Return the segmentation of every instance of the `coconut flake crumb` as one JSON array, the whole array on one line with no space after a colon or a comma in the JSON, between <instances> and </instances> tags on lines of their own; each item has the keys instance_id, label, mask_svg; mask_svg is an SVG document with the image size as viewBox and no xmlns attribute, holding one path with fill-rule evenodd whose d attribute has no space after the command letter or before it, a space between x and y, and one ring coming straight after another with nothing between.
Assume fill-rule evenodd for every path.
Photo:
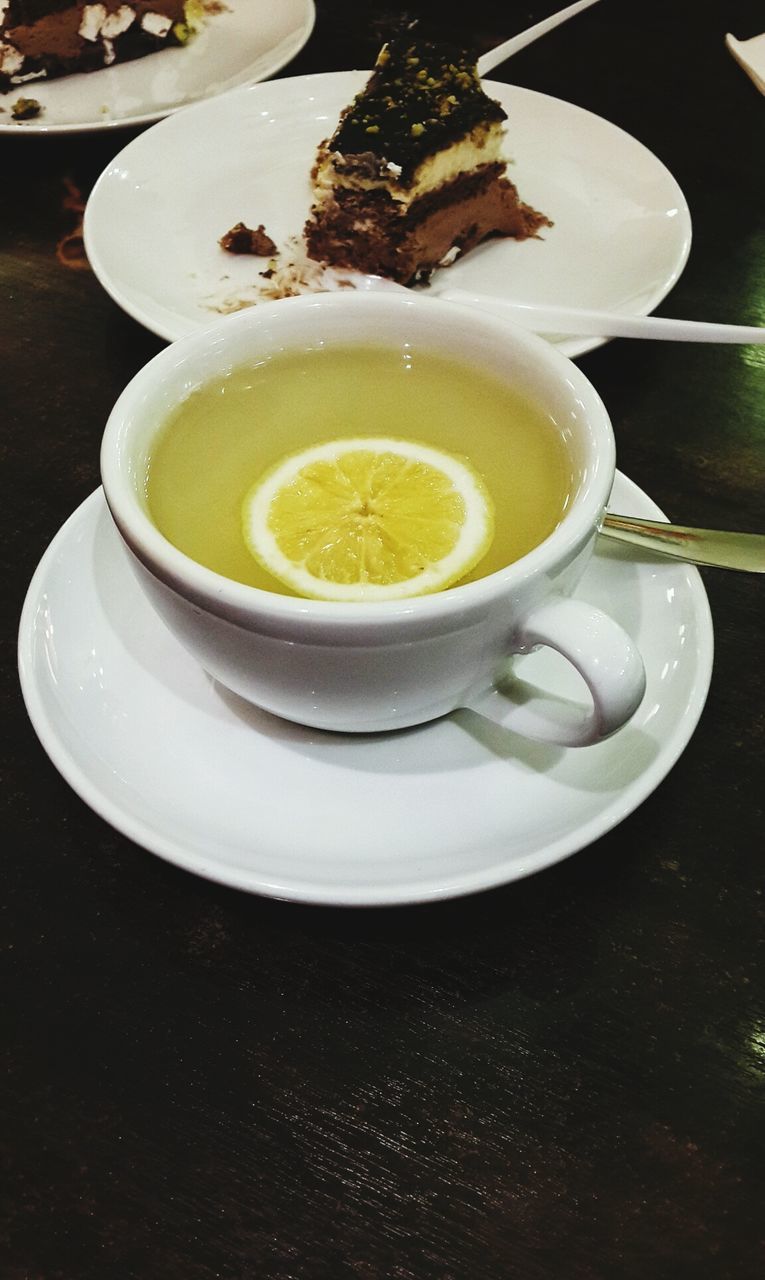
<instances>
[{"instance_id":1,"label":"coconut flake crumb","mask_svg":"<svg viewBox=\"0 0 765 1280\"><path fill-rule=\"evenodd\" d=\"M441 267L447 267L453 264L460 255L461 249L458 245L453 245L444 255L440 260L438 264Z\"/></svg>"},{"instance_id":2,"label":"coconut flake crumb","mask_svg":"<svg viewBox=\"0 0 765 1280\"><path fill-rule=\"evenodd\" d=\"M172 25L171 19L161 14L154 12L146 12L141 19L141 27L148 33L158 38L164 38L168 33Z\"/></svg>"},{"instance_id":3,"label":"coconut flake crumb","mask_svg":"<svg viewBox=\"0 0 765 1280\"><path fill-rule=\"evenodd\" d=\"M204 308L217 314L231 314L262 302L307 294L335 291L353 288L350 271L344 275L307 257L301 239L292 236L277 257L270 259L268 265L251 284L239 287L236 291L207 296L201 303Z\"/></svg>"},{"instance_id":4,"label":"coconut flake crumb","mask_svg":"<svg viewBox=\"0 0 765 1280\"><path fill-rule=\"evenodd\" d=\"M84 6L78 33L81 38L90 42L95 42L101 30L102 25L107 16L106 7L101 3Z\"/></svg>"}]
</instances>

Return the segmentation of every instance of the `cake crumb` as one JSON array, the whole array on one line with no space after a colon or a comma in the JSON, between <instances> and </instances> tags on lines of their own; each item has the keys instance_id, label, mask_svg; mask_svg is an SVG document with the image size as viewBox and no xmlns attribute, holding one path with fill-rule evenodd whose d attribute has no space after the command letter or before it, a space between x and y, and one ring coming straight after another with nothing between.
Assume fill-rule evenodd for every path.
<instances>
[{"instance_id":1,"label":"cake crumb","mask_svg":"<svg viewBox=\"0 0 765 1280\"><path fill-rule=\"evenodd\" d=\"M246 254L264 257L271 257L277 253L277 247L275 243L267 233L263 224L254 229L248 227L240 221L223 235L219 241L220 247L227 252L235 254Z\"/></svg>"},{"instance_id":2,"label":"cake crumb","mask_svg":"<svg viewBox=\"0 0 765 1280\"><path fill-rule=\"evenodd\" d=\"M11 106L11 114L13 119L21 121L35 118L41 115L43 111L41 103L37 99L23 97L19 97Z\"/></svg>"},{"instance_id":3,"label":"cake crumb","mask_svg":"<svg viewBox=\"0 0 765 1280\"><path fill-rule=\"evenodd\" d=\"M273 258L264 269L258 272L258 279L239 286L235 291L220 290L216 294L207 296L201 303L204 308L217 314L227 315L264 302L300 295L341 290L354 287L347 273L337 272L307 257L304 245L298 236L290 236L279 251L279 263ZM222 282L230 277L224 276Z\"/></svg>"}]
</instances>

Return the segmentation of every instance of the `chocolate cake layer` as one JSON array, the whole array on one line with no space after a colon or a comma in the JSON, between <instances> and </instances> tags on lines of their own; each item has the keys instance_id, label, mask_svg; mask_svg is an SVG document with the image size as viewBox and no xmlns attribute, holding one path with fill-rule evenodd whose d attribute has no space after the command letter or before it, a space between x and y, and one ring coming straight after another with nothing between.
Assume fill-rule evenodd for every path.
<instances>
[{"instance_id":1,"label":"chocolate cake layer","mask_svg":"<svg viewBox=\"0 0 765 1280\"><path fill-rule=\"evenodd\" d=\"M459 177L404 209L384 192L337 191L334 201L323 208L322 217L308 224L305 236L309 256L336 266L388 277L406 285L428 277L436 267L450 263L489 236L500 235L524 238L535 235L542 226L549 225L548 219L520 201L515 187L503 174L503 166L495 165Z\"/></svg>"}]
</instances>

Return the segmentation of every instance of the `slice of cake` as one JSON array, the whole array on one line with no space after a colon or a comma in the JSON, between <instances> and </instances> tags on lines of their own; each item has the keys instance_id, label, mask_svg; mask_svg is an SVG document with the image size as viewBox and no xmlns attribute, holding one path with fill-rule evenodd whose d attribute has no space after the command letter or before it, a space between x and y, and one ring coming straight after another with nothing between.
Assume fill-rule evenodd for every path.
<instances>
[{"instance_id":1,"label":"slice of cake","mask_svg":"<svg viewBox=\"0 0 765 1280\"><path fill-rule=\"evenodd\" d=\"M0 0L0 93L31 81L97 70L119 61L134 59L170 46L183 44L200 24L202 11L200 0L99 0L95 3L84 3L80 0Z\"/></svg>"},{"instance_id":2,"label":"slice of cake","mask_svg":"<svg viewBox=\"0 0 765 1280\"><path fill-rule=\"evenodd\" d=\"M343 112L332 138L321 144L312 174L314 202L304 232L308 256L326 264L382 275L406 284L425 280L436 267L447 265L489 236L509 236L521 239L536 235L550 220L523 203L506 175L502 149L506 111L482 90L474 58L462 51L413 38L409 31L384 45L367 86Z\"/></svg>"}]
</instances>

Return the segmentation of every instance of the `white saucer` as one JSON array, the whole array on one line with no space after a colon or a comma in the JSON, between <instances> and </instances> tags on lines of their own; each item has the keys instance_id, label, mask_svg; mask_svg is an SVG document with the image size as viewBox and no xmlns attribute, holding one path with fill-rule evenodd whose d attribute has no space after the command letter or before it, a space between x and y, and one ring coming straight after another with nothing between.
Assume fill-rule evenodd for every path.
<instances>
[{"instance_id":1,"label":"white saucer","mask_svg":"<svg viewBox=\"0 0 765 1280\"><path fill-rule=\"evenodd\" d=\"M318 143L330 133L341 110L363 84L368 73L355 71L288 78L247 88L197 106L164 122L127 145L102 174L90 195L83 225L88 258L103 287L125 311L156 334L172 341L263 295L265 259L229 255L218 247L219 238L239 220L254 228L262 223L279 248L281 262L292 257L310 207L309 176ZM449 284L530 303L552 303L646 314L667 294L685 265L691 242L691 218L681 189L664 165L638 141L605 120L568 103L525 89L488 81L486 88L509 112L507 149L514 159L509 171L524 200L546 213L556 224L537 241L487 241L449 269ZM573 357L602 344L600 337L559 340L564 353Z\"/></svg>"},{"instance_id":2,"label":"white saucer","mask_svg":"<svg viewBox=\"0 0 765 1280\"><path fill-rule=\"evenodd\" d=\"M227 0L218 12L207 15L205 26L190 43L92 73L75 75L53 80L34 80L0 95L0 133L75 133L151 123L189 104L271 76L297 55L309 38L315 22L314 0ZM13 121L10 107L21 96L32 97L41 103L42 113L32 120Z\"/></svg>"},{"instance_id":3,"label":"white saucer","mask_svg":"<svg viewBox=\"0 0 765 1280\"><path fill-rule=\"evenodd\" d=\"M258 711L214 683L182 649L144 600L99 490L69 518L44 555L30 585L21 620L19 658L22 689L32 722L51 759L76 792L109 823L146 849L212 880L273 897L325 904L393 904L451 897L513 881L574 853L619 823L653 791L681 754L702 712L710 679L714 638L706 596L697 570L669 561L637 562L624 546L602 540L578 594L611 612L634 637L644 656L648 680L645 699L631 725L597 747L564 750L522 740L465 711L421 728L360 738L304 729ZM568 697L566 672L548 650L518 660L518 675ZM660 511L631 481L617 475L614 510L659 518Z\"/></svg>"}]
</instances>

